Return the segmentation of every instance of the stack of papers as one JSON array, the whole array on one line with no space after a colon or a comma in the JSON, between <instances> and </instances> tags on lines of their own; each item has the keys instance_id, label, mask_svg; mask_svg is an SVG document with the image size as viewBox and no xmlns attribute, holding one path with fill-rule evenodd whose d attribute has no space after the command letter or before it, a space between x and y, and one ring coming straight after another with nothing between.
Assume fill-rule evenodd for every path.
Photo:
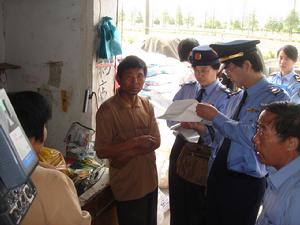
<instances>
[{"instance_id":1,"label":"stack of papers","mask_svg":"<svg viewBox=\"0 0 300 225\"><path fill-rule=\"evenodd\" d=\"M158 117L158 119L164 119L173 121L184 122L200 122L203 120L196 113L196 107L199 102L195 99L186 99L184 100L179 100L175 101L168 107L166 111L163 115Z\"/></svg>"}]
</instances>

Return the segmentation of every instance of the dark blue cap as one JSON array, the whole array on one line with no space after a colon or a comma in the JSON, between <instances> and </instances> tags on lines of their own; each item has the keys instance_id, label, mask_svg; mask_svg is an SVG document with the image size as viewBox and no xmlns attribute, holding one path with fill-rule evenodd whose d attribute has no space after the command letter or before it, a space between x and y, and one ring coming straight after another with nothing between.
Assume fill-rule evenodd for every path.
<instances>
[{"instance_id":1,"label":"dark blue cap","mask_svg":"<svg viewBox=\"0 0 300 225\"><path fill-rule=\"evenodd\" d=\"M224 43L212 44L209 46L216 51L219 56L222 63L227 62L231 61L230 60L245 56L251 52L257 51L256 45L261 42L258 40L237 40L233 41Z\"/></svg>"},{"instance_id":2,"label":"dark blue cap","mask_svg":"<svg viewBox=\"0 0 300 225\"><path fill-rule=\"evenodd\" d=\"M191 63L193 67L198 66L202 66L215 65L220 63L219 58L219 57L215 51L207 45L202 45L204 46L198 46L192 49L192 54L189 59L190 59L190 63Z\"/></svg>"}]
</instances>

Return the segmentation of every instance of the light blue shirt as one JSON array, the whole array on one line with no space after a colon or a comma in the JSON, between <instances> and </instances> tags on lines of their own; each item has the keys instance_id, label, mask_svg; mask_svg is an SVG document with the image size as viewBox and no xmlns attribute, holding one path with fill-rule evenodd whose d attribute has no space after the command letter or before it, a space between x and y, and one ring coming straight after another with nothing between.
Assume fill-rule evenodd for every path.
<instances>
[{"instance_id":1,"label":"light blue shirt","mask_svg":"<svg viewBox=\"0 0 300 225\"><path fill-rule=\"evenodd\" d=\"M300 225L300 157L298 157L276 172L268 177L267 182L267 187L263 202L263 209L255 225Z\"/></svg>"},{"instance_id":2,"label":"light blue shirt","mask_svg":"<svg viewBox=\"0 0 300 225\"><path fill-rule=\"evenodd\" d=\"M224 86L218 79L211 84L206 87L205 86L205 91L202 97L202 102L208 103L213 105L221 112L225 112L226 107L229 99L230 90ZM199 83L198 82L194 82L192 83L184 84L181 89L177 92L173 99L173 101L177 100L190 99L195 99L199 95L201 87ZM202 138L206 144L207 144L214 149L215 147L213 146L217 143L216 141L212 143L210 134L208 133L203 135L202 134ZM179 122L170 121L166 121L169 127ZM215 139L221 135L215 134Z\"/></svg>"},{"instance_id":3,"label":"light blue shirt","mask_svg":"<svg viewBox=\"0 0 300 225\"><path fill-rule=\"evenodd\" d=\"M275 85L277 85L283 89L287 91L291 99L291 103L292 102L299 104L300 104L300 81L297 81L296 77L298 76L299 77L298 80L300 79L299 75L294 71L292 71L292 72L286 75L282 76L280 72L278 72L269 76L268 79L269 82Z\"/></svg>"},{"instance_id":4,"label":"light blue shirt","mask_svg":"<svg viewBox=\"0 0 300 225\"><path fill-rule=\"evenodd\" d=\"M252 140L256 130L256 122L263 105L269 103L277 101L289 101L289 97L287 93L278 87L271 84L264 77L254 85L247 89L248 96L245 103L241 109L239 116L239 122L231 119L236 111L242 97L244 91L241 92L229 99L228 106L227 105L226 115L220 112L213 120L214 127L219 131L223 138L226 137L231 139L231 143L228 155L227 162L228 169L255 177L263 177L267 174L265 166L258 161ZM218 140L219 144L213 152L212 159L213 161L215 157L219 148L223 141Z\"/></svg>"}]
</instances>

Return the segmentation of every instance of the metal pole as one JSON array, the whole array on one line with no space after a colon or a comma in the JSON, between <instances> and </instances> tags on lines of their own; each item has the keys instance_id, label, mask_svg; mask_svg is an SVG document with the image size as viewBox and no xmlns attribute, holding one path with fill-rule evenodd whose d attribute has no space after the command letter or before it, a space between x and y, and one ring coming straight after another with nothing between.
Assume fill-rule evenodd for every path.
<instances>
[{"instance_id":1,"label":"metal pole","mask_svg":"<svg viewBox=\"0 0 300 225\"><path fill-rule=\"evenodd\" d=\"M150 13L149 0L146 0L146 6L145 21L145 34L149 34L149 23Z\"/></svg>"}]
</instances>

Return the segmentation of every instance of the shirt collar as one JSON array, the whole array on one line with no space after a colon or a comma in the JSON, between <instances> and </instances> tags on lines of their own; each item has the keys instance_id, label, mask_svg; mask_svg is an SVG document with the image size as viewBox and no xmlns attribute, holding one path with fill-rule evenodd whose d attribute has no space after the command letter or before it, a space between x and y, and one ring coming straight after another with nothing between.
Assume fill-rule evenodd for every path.
<instances>
[{"instance_id":1,"label":"shirt collar","mask_svg":"<svg viewBox=\"0 0 300 225\"><path fill-rule=\"evenodd\" d=\"M140 97L138 95L136 96L135 97L133 105L130 104L121 97L120 92L120 88L118 88L116 92L116 99L119 105L126 108L138 108L142 106L142 103Z\"/></svg>"},{"instance_id":2,"label":"shirt collar","mask_svg":"<svg viewBox=\"0 0 300 225\"><path fill-rule=\"evenodd\" d=\"M218 79L217 81L216 79L215 81L206 87L205 88L205 93L204 94L208 96L214 91L216 87L219 83Z\"/></svg>"},{"instance_id":3,"label":"shirt collar","mask_svg":"<svg viewBox=\"0 0 300 225\"><path fill-rule=\"evenodd\" d=\"M269 83L265 77L262 77L257 83L250 87L246 89L248 96L249 96L259 93L263 90L264 90L263 87L267 85L268 83L269 85Z\"/></svg>"},{"instance_id":4,"label":"shirt collar","mask_svg":"<svg viewBox=\"0 0 300 225\"><path fill-rule=\"evenodd\" d=\"M281 78L281 79L286 80L289 82L293 77L295 75L295 71L293 69L291 72L283 76L282 76L280 72L279 75Z\"/></svg>"},{"instance_id":5,"label":"shirt collar","mask_svg":"<svg viewBox=\"0 0 300 225\"><path fill-rule=\"evenodd\" d=\"M286 182L286 180L293 176L293 175L299 171L300 171L300 156L299 156L285 166L269 176L269 180L276 189L280 188L280 186Z\"/></svg>"}]
</instances>

